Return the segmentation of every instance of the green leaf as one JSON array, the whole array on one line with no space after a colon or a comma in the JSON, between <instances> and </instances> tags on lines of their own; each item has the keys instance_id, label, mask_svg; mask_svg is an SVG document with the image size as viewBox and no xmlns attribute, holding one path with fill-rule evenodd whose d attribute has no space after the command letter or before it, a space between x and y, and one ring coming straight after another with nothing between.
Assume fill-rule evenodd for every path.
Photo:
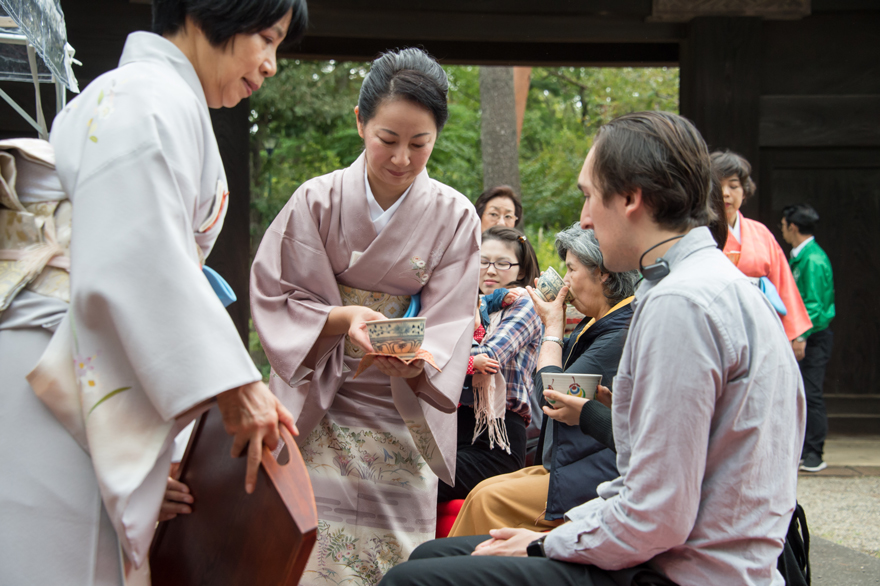
<instances>
[{"instance_id":1,"label":"green leaf","mask_svg":"<svg viewBox=\"0 0 880 586\"><path fill-rule=\"evenodd\" d=\"M91 415L91 414L97 407L110 398L116 395L132 388L133 387L122 387L114 390L109 393L97 401L89 411L87 417Z\"/></svg>"}]
</instances>

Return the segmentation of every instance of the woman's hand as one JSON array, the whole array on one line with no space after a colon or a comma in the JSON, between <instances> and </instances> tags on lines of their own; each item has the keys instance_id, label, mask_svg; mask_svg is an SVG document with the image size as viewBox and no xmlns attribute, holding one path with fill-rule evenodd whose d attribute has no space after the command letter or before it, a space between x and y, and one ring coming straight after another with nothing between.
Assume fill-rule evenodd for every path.
<instances>
[{"instance_id":1,"label":"woman's hand","mask_svg":"<svg viewBox=\"0 0 880 586\"><path fill-rule=\"evenodd\" d=\"M595 399L605 406L610 409L612 406L612 393L608 387L600 385L598 385Z\"/></svg>"},{"instance_id":2,"label":"woman's hand","mask_svg":"<svg viewBox=\"0 0 880 586\"><path fill-rule=\"evenodd\" d=\"M187 485L168 476L166 489L163 501L161 505L158 519L160 522L169 520L174 518L179 514L190 514L192 511L189 505L193 503L193 498L189 493L189 489Z\"/></svg>"},{"instance_id":3,"label":"woman's hand","mask_svg":"<svg viewBox=\"0 0 880 586\"><path fill-rule=\"evenodd\" d=\"M520 295L520 289L518 288L516 289L510 290L504 298L502 302L502 306L506 307L513 304Z\"/></svg>"},{"instance_id":4,"label":"woman's hand","mask_svg":"<svg viewBox=\"0 0 880 586\"><path fill-rule=\"evenodd\" d=\"M374 359L374 365L384 374L390 377L396 377L406 379L412 379L421 375L424 370L424 361L420 359L415 360L408 364L396 357L388 356L376 356Z\"/></svg>"},{"instance_id":5,"label":"woman's hand","mask_svg":"<svg viewBox=\"0 0 880 586\"><path fill-rule=\"evenodd\" d=\"M493 374L497 373L500 367L500 363L497 361L484 354L480 354L473 357L473 370L482 374Z\"/></svg>"},{"instance_id":6,"label":"woman's hand","mask_svg":"<svg viewBox=\"0 0 880 586\"><path fill-rule=\"evenodd\" d=\"M555 300L551 301L544 301L538 294L533 287L526 286L526 290L531 298L537 313L544 326L544 335L553 336L562 338L564 334L565 320L565 313L564 302L569 290L569 286L563 286Z\"/></svg>"},{"instance_id":7,"label":"woman's hand","mask_svg":"<svg viewBox=\"0 0 880 586\"><path fill-rule=\"evenodd\" d=\"M247 467L245 483L245 490L249 494L254 491L259 467L262 457L262 447L264 443L271 449L276 448L280 437L278 425L285 425L293 436L298 435L293 417L264 383L258 381L218 394L217 400L226 432L234 437L231 453L232 458L238 457L247 447Z\"/></svg>"},{"instance_id":8,"label":"woman's hand","mask_svg":"<svg viewBox=\"0 0 880 586\"><path fill-rule=\"evenodd\" d=\"M581 411L589 399L574 396L557 392L553 390L544 390L544 397L549 401L554 403L553 407L547 406L543 406L543 412L549 417L557 421L571 426L575 426L579 425Z\"/></svg>"},{"instance_id":9,"label":"woman's hand","mask_svg":"<svg viewBox=\"0 0 880 586\"><path fill-rule=\"evenodd\" d=\"M366 322L387 319L384 315L365 307L359 306L332 307L320 335L324 337L347 334L353 343L368 353L372 353L373 351L366 328Z\"/></svg>"},{"instance_id":10,"label":"woman's hand","mask_svg":"<svg viewBox=\"0 0 880 586\"><path fill-rule=\"evenodd\" d=\"M349 318L347 334L352 342L364 350L368 353L372 353L373 350L366 327L366 322L371 321L387 319L385 315L365 307L357 307L351 306L352 310Z\"/></svg>"}]
</instances>

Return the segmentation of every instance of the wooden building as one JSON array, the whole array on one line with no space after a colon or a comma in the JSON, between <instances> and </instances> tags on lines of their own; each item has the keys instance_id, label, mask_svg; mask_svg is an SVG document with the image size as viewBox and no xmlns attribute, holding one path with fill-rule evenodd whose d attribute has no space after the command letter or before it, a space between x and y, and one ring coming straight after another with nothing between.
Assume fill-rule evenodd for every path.
<instances>
[{"instance_id":1,"label":"wooden building","mask_svg":"<svg viewBox=\"0 0 880 586\"><path fill-rule=\"evenodd\" d=\"M744 206L745 215L760 220L777 233L782 207L795 202L811 202L823 218L816 236L831 258L835 272L837 316L832 325L836 340L825 388L832 432L880 434L880 250L870 239L880 225L880 0L502 0L378 0L368 3L355 0L309 0L310 26L306 39L297 47L287 47L283 55L311 59L370 59L383 49L419 44L446 63L533 65L672 65L681 70L681 113L694 121L712 148L730 148L746 156L757 170L758 194ZM229 279L242 301L229 307L244 336L247 328L248 220L248 104L214 114L233 197L226 228L210 260ZM150 0L62 0L70 40L84 66L76 70L81 86L116 64L128 31L150 28ZM4 103L0 103L0 136L28 135L31 129ZM1 87L32 109L33 87L6 83ZM43 100L50 108L55 94L47 87Z\"/></svg>"}]
</instances>

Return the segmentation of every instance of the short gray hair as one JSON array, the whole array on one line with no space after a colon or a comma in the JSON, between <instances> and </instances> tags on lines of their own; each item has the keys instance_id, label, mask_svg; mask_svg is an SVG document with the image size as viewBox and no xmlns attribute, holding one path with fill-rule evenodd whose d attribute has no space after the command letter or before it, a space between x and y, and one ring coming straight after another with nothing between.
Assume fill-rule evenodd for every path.
<instances>
[{"instance_id":1,"label":"short gray hair","mask_svg":"<svg viewBox=\"0 0 880 586\"><path fill-rule=\"evenodd\" d=\"M610 275L604 284L604 295L615 304L634 294L635 286L639 278L639 273L635 270L617 273L609 271L604 265L602 253L598 242L592 229L583 229L576 223L557 234L555 242L556 250L564 262L569 251L586 267L592 269L598 269L601 273Z\"/></svg>"}]
</instances>

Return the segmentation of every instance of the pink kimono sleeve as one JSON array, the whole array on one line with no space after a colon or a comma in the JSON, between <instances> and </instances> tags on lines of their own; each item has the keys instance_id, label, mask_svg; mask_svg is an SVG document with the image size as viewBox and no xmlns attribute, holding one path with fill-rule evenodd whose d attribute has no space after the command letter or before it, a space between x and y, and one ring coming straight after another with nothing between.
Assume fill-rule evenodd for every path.
<instances>
[{"instance_id":1,"label":"pink kimono sleeve","mask_svg":"<svg viewBox=\"0 0 880 586\"><path fill-rule=\"evenodd\" d=\"M767 276L776 288L787 310L787 315L780 316L788 339L792 340L811 329L812 324L792 274L787 260L784 253L772 234L767 231L766 238L768 239L767 246L770 259L770 268Z\"/></svg>"}]
</instances>

